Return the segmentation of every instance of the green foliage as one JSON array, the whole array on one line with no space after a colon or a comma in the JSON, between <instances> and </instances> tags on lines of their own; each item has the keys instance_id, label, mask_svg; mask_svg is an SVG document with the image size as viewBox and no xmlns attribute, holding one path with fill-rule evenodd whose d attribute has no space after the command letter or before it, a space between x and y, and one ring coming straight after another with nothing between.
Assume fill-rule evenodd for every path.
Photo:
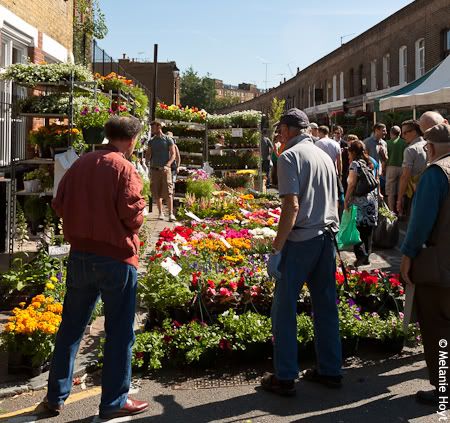
<instances>
[{"instance_id":1,"label":"green foliage","mask_svg":"<svg viewBox=\"0 0 450 423\"><path fill-rule=\"evenodd\" d=\"M161 361L165 354L163 342L163 334L159 331L151 331L138 334L136 336L135 342L133 346L132 366L142 369L144 371L149 370L160 369L162 365ZM145 355L149 356L148 368L143 368Z\"/></svg>"},{"instance_id":2,"label":"green foliage","mask_svg":"<svg viewBox=\"0 0 450 423\"><path fill-rule=\"evenodd\" d=\"M214 102L212 106L209 111L212 113L220 110L240 103L240 99L241 98L232 96L230 97L219 97L221 98L216 97Z\"/></svg>"},{"instance_id":3,"label":"green foliage","mask_svg":"<svg viewBox=\"0 0 450 423\"><path fill-rule=\"evenodd\" d=\"M14 260L9 270L1 275L0 284L1 291L10 294L15 290L20 291L26 288L32 288L38 291L47 283L49 275L55 274L59 271L60 263L58 259L52 258L48 255L44 247L41 247L36 256L32 261L27 263L20 258Z\"/></svg>"},{"instance_id":4,"label":"green foliage","mask_svg":"<svg viewBox=\"0 0 450 423\"><path fill-rule=\"evenodd\" d=\"M354 302L353 300L341 299L338 304L338 308L340 327L340 334L343 339L354 338L360 336L362 328L362 318L360 312L360 310Z\"/></svg>"},{"instance_id":5,"label":"green foliage","mask_svg":"<svg viewBox=\"0 0 450 423\"><path fill-rule=\"evenodd\" d=\"M218 319L219 325L221 325L223 329L223 338L229 341L231 349L236 350L245 350L250 344L261 343L265 343L271 339L271 323L269 318L258 313L250 312L239 315L238 316L234 310L230 309L220 315Z\"/></svg>"},{"instance_id":6,"label":"green foliage","mask_svg":"<svg viewBox=\"0 0 450 423\"><path fill-rule=\"evenodd\" d=\"M251 186L252 182L252 177L251 175L229 174L222 178L222 183L228 187L231 188L247 188Z\"/></svg>"},{"instance_id":7,"label":"green foliage","mask_svg":"<svg viewBox=\"0 0 450 423\"><path fill-rule=\"evenodd\" d=\"M179 308L184 308L188 302L192 299L193 295L188 286L183 283L181 279L170 275L166 270L161 267L159 263L154 262L149 264L146 275L139 279L139 284L138 293L144 305L150 310L155 310L167 315L170 309Z\"/></svg>"},{"instance_id":8,"label":"green foliage","mask_svg":"<svg viewBox=\"0 0 450 423\"><path fill-rule=\"evenodd\" d=\"M81 82L88 81L93 81L93 74L84 66L67 63L38 64L32 63L18 63L10 66L0 75L0 80L11 80L19 84L30 86L34 86L40 83L45 83L52 82L56 83L62 81L69 81L73 73L74 79Z\"/></svg>"},{"instance_id":9,"label":"green foliage","mask_svg":"<svg viewBox=\"0 0 450 423\"><path fill-rule=\"evenodd\" d=\"M214 179L208 178L209 179L197 180L187 179L187 193L194 195L196 199L205 198L211 198L215 185Z\"/></svg>"},{"instance_id":10,"label":"green foliage","mask_svg":"<svg viewBox=\"0 0 450 423\"><path fill-rule=\"evenodd\" d=\"M284 111L285 107L285 99L279 99L275 97L274 97L272 101L270 113L269 111L269 129L272 130L274 124L279 121Z\"/></svg>"},{"instance_id":11,"label":"green foliage","mask_svg":"<svg viewBox=\"0 0 450 423\"><path fill-rule=\"evenodd\" d=\"M48 166L43 166L38 168L24 174L23 179L25 181L35 180L39 180L41 184L42 189L45 190L53 187L53 179L48 169Z\"/></svg>"},{"instance_id":12,"label":"green foliage","mask_svg":"<svg viewBox=\"0 0 450 423\"><path fill-rule=\"evenodd\" d=\"M192 321L184 325L179 324L166 319L163 324L163 328L168 350L171 358L179 361L183 361L187 363L198 362L209 353L217 352L222 335L219 327L216 325L209 326L204 323L196 321Z\"/></svg>"},{"instance_id":13,"label":"green foliage","mask_svg":"<svg viewBox=\"0 0 450 423\"><path fill-rule=\"evenodd\" d=\"M185 211L190 211L197 215L200 218L206 218L210 217L221 218L227 214L232 214L238 212L239 208L238 204L234 201L224 198L218 198L214 197L210 198L203 198L199 200L193 195L187 194L185 198L185 210L179 208L179 215L184 216Z\"/></svg>"},{"instance_id":14,"label":"green foliage","mask_svg":"<svg viewBox=\"0 0 450 423\"><path fill-rule=\"evenodd\" d=\"M214 81L207 75L201 78L198 74L191 66L187 70L182 73L180 80L180 100L183 105L187 105L199 108L200 109L211 110L214 103L216 95Z\"/></svg>"},{"instance_id":15,"label":"green foliage","mask_svg":"<svg viewBox=\"0 0 450 423\"><path fill-rule=\"evenodd\" d=\"M15 233L14 238L18 245L19 249L23 248L24 243L29 240L28 232L28 228L24 213L22 208L19 202L17 202L16 211L16 218Z\"/></svg>"},{"instance_id":16,"label":"green foliage","mask_svg":"<svg viewBox=\"0 0 450 423\"><path fill-rule=\"evenodd\" d=\"M314 337L314 327L312 318L303 312L302 314L297 315L297 342L303 345L305 345L313 341Z\"/></svg>"},{"instance_id":17,"label":"green foliage","mask_svg":"<svg viewBox=\"0 0 450 423\"><path fill-rule=\"evenodd\" d=\"M37 196L30 196L25 198L24 205L24 213L26 218L33 224L34 224L40 221L45 217L46 209L46 203L44 199Z\"/></svg>"}]
</instances>

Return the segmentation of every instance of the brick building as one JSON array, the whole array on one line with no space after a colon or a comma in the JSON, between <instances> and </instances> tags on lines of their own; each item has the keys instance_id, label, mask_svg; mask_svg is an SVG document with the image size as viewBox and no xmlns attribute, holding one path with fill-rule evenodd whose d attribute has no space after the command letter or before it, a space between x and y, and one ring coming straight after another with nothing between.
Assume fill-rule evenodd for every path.
<instances>
[{"instance_id":1,"label":"brick building","mask_svg":"<svg viewBox=\"0 0 450 423\"><path fill-rule=\"evenodd\" d=\"M159 101L163 101L167 104L180 104L180 81L179 70L177 67L176 62L172 61L170 62L158 62L158 74L157 97ZM118 65L134 78L138 80L148 91L153 91L154 63L134 60L129 59L124 57L118 61Z\"/></svg>"},{"instance_id":2,"label":"brick building","mask_svg":"<svg viewBox=\"0 0 450 423\"><path fill-rule=\"evenodd\" d=\"M450 7L449 0L416 0L344 45L297 73L294 77L254 99L250 101L226 108L223 112L235 110L255 109L268 113L273 97L286 100L286 108L299 107L315 118L327 118L334 112L342 111L352 113L359 111L373 112L375 98L394 91L403 85L413 81L438 64L450 53Z\"/></svg>"},{"instance_id":3,"label":"brick building","mask_svg":"<svg viewBox=\"0 0 450 423\"><path fill-rule=\"evenodd\" d=\"M73 20L74 0L30 0L26 1L8 0L0 0L0 67L4 67L12 63L26 61L28 57L32 62L63 62L72 59L73 33Z\"/></svg>"},{"instance_id":4,"label":"brick building","mask_svg":"<svg viewBox=\"0 0 450 423\"><path fill-rule=\"evenodd\" d=\"M238 98L240 103L251 100L256 97L261 93L255 84L242 83L237 86L226 84L224 84L222 80L214 79L214 81L216 92L216 97L220 99L221 98Z\"/></svg>"}]
</instances>

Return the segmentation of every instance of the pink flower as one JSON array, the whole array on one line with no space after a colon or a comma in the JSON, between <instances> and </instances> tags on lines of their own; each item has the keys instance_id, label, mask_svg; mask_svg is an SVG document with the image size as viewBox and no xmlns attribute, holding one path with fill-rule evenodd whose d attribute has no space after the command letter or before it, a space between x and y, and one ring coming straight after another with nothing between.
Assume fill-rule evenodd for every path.
<instances>
[{"instance_id":1,"label":"pink flower","mask_svg":"<svg viewBox=\"0 0 450 423\"><path fill-rule=\"evenodd\" d=\"M206 291L207 295L213 296L217 295L217 293L215 289L210 287L206 289L208 290Z\"/></svg>"},{"instance_id":2,"label":"pink flower","mask_svg":"<svg viewBox=\"0 0 450 423\"><path fill-rule=\"evenodd\" d=\"M219 294L222 296L228 297L232 296L232 292L228 289L223 287L219 289Z\"/></svg>"},{"instance_id":3,"label":"pink flower","mask_svg":"<svg viewBox=\"0 0 450 423\"><path fill-rule=\"evenodd\" d=\"M236 291L238 286L236 282L230 282L229 284L230 288L234 291Z\"/></svg>"}]
</instances>

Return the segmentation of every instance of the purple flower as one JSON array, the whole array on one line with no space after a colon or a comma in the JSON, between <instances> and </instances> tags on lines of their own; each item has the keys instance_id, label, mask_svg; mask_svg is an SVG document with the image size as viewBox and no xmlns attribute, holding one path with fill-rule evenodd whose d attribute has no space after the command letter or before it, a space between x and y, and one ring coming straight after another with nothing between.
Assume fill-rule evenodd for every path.
<instances>
[{"instance_id":1,"label":"purple flower","mask_svg":"<svg viewBox=\"0 0 450 423\"><path fill-rule=\"evenodd\" d=\"M357 304L355 302L353 299L349 298L347 301L347 302L349 306L350 307L352 307Z\"/></svg>"},{"instance_id":2,"label":"purple flower","mask_svg":"<svg viewBox=\"0 0 450 423\"><path fill-rule=\"evenodd\" d=\"M356 314L354 314L353 317L358 320L361 321L362 320L360 315Z\"/></svg>"}]
</instances>

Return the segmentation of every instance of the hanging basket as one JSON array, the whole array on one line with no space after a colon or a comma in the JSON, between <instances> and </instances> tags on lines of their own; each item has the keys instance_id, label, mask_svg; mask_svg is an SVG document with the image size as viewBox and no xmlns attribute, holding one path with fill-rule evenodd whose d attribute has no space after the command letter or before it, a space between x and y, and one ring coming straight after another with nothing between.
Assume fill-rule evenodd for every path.
<instances>
[{"instance_id":1,"label":"hanging basket","mask_svg":"<svg viewBox=\"0 0 450 423\"><path fill-rule=\"evenodd\" d=\"M94 145L97 144L102 144L102 143L104 139L104 128L102 127L90 127L88 128L82 128L83 137L86 144Z\"/></svg>"}]
</instances>

